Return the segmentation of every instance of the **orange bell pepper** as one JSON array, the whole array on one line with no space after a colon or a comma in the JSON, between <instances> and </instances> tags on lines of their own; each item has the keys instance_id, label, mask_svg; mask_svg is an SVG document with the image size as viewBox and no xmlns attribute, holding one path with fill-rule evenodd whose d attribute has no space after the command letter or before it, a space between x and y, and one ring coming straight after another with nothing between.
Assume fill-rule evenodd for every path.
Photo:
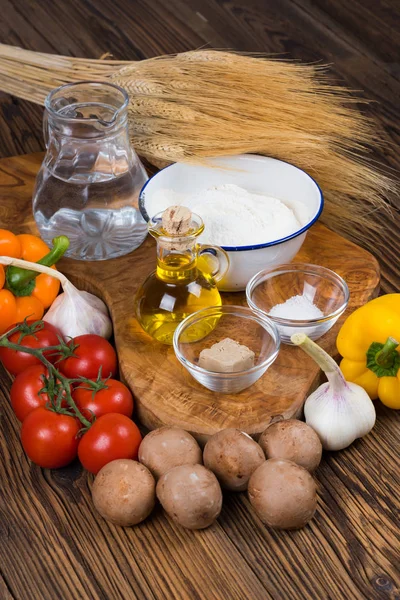
<instances>
[{"instance_id":1,"label":"orange bell pepper","mask_svg":"<svg viewBox=\"0 0 400 600\"><path fill-rule=\"evenodd\" d=\"M9 326L16 322L17 307L16 300L15 296L9 291L1 288L0 293L0 334L5 332Z\"/></svg>"},{"instance_id":2,"label":"orange bell pepper","mask_svg":"<svg viewBox=\"0 0 400 600\"><path fill-rule=\"evenodd\" d=\"M27 317L37 320L41 319L45 311L53 302L59 291L60 283L57 279L45 274L40 274L13 266L4 267L0 264L0 334L4 333L11 324L22 321ZM15 235L8 230L0 229L0 256L8 256L25 260L31 262L37 262L44 265L51 266L62 256L68 247L70 241L64 235L54 239L52 251L38 236L27 234Z\"/></svg>"},{"instance_id":3,"label":"orange bell pepper","mask_svg":"<svg viewBox=\"0 0 400 600\"><path fill-rule=\"evenodd\" d=\"M15 258L21 258L21 246L19 238L9 230L0 229L0 256L9 256Z\"/></svg>"},{"instance_id":4,"label":"orange bell pepper","mask_svg":"<svg viewBox=\"0 0 400 600\"><path fill-rule=\"evenodd\" d=\"M20 258L27 261L33 262L37 262L49 253L49 248L41 239L36 236L27 234L23 234L16 236L19 242L20 242L21 252L20 256L14 258ZM49 308L57 295L60 287L60 283L57 279L45 274L38 274L36 278L36 284L31 294L31 295L39 300L43 305L44 309Z\"/></svg>"}]
</instances>

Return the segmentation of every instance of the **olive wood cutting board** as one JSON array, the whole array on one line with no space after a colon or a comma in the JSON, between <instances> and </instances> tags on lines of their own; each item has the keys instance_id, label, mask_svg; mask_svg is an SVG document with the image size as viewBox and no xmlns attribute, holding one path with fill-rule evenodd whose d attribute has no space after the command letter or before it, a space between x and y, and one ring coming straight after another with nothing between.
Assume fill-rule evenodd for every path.
<instances>
[{"instance_id":1,"label":"olive wood cutting board","mask_svg":"<svg viewBox=\"0 0 400 600\"><path fill-rule=\"evenodd\" d=\"M314 362L305 355L301 349L283 346L276 361L259 381L249 388L236 395L224 395L211 392L196 382L178 362L171 347L157 343L142 331L134 316L134 296L138 287L155 265L155 242L148 237L141 247L127 256L103 262L85 262L63 259L58 267L78 286L100 296L108 305L112 317L121 376L131 388L136 401L137 416L144 426L151 429L164 425L176 425L193 433L201 441L220 428L237 427L253 435L261 433L272 420L300 415L305 398L319 382L320 373ZM323 265L337 272L347 281L350 291L350 301L347 314L377 294L379 285L379 267L375 258L368 252L318 223L311 228L301 249L295 260ZM16 232L37 232L31 210L31 201L34 179L42 159L41 153L2 161L0 173L0 227L9 228ZM318 342L332 355L336 355L335 340L342 319ZM223 294L223 302L233 304L245 304L244 293Z\"/></svg>"}]
</instances>

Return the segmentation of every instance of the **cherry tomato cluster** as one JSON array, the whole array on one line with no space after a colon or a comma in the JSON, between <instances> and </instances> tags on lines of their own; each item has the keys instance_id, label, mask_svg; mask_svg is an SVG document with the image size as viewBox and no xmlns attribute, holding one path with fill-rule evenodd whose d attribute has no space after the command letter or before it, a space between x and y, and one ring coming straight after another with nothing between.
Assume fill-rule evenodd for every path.
<instances>
[{"instance_id":1,"label":"cherry tomato cluster","mask_svg":"<svg viewBox=\"0 0 400 600\"><path fill-rule=\"evenodd\" d=\"M115 379L117 371L117 358L115 350L108 341L97 335L81 335L66 342L54 326L43 321L29 321L12 327L0 340L0 359L9 372L16 376L11 388L11 402L15 415L21 423L21 440L24 450L31 461L44 468L57 468L65 466L78 457L84 468L95 474L107 463L119 458L136 459L142 437L138 428L131 418L134 406L131 392L123 383Z\"/></svg>"}]
</instances>

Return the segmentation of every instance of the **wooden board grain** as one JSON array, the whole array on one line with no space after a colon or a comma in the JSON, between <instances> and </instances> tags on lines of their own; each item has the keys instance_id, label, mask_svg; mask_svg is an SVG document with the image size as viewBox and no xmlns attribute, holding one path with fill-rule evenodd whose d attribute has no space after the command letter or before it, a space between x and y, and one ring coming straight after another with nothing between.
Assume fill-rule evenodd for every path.
<instances>
[{"instance_id":1,"label":"wooden board grain","mask_svg":"<svg viewBox=\"0 0 400 600\"><path fill-rule=\"evenodd\" d=\"M252 435L260 434L274 419L299 416L306 397L314 387L320 372L316 364L299 349L282 344L278 359L255 384L238 394L231 395L212 392L195 381L175 357L173 348L154 341L141 328L134 315L134 296L138 287L155 267L155 244L149 235L143 245L132 253L115 260L97 262L77 261L65 259L59 263L61 270L76 284L102 297L108 306L113 320L115 341L119 358L120 372L135 396L138 418L145 427L152 429L164 425L179 426L189 431L202 441L210 434L227 427L238 427ZM379 281L379 269L376 259L369 253L317 223L309 232L295 261L320 264L337 272L348 282L350 292L349 312L360 306L377 293ZM15 211L18 211L20 228L36 232L30 202L37 162L28 155L11 163L0 191L4 197L0 213L0 226L15 228ZM338 323L319 341L330 354L335 354L335 339L344 314ZM222 295L224 303L246 305L245 295L240 293ZM13 181L23 181L23 194L19 185L17 202L12 197L15 190ZM22 160L24 169L19 168Z\"/></svg>"}]
</instances>

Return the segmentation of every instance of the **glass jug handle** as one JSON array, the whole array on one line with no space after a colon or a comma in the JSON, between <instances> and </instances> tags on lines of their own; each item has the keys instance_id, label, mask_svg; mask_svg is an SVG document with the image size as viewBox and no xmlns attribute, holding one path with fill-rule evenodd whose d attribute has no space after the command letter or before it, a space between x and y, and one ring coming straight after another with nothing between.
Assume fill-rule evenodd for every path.
<instances>
[{"instance_id":1,"label":"glass jug handle","mask_svg":"<svg viewBox=\"0 0 400 600\"><path fill-rule=\"evenodd\" d=\"M219 282L225 275L229 267L229 257L225 250L219 247L205 244L198 244L198 257L202 257L206 261L207 267L206 272L212 276L215 282Z\"/></svg>"},{"instance_id":2,"label":"glass jug handle","mask_svg":"<svg viewBox=\"0 0 400 600\"><path fill-rule=\"evenodd\" d=\"M48 148L49 137L48 126L48 119L47 110L45 110L43 116L43 120L42 124L43 130L43 136L46 149Z\"/></svg>"}]
</instances>

